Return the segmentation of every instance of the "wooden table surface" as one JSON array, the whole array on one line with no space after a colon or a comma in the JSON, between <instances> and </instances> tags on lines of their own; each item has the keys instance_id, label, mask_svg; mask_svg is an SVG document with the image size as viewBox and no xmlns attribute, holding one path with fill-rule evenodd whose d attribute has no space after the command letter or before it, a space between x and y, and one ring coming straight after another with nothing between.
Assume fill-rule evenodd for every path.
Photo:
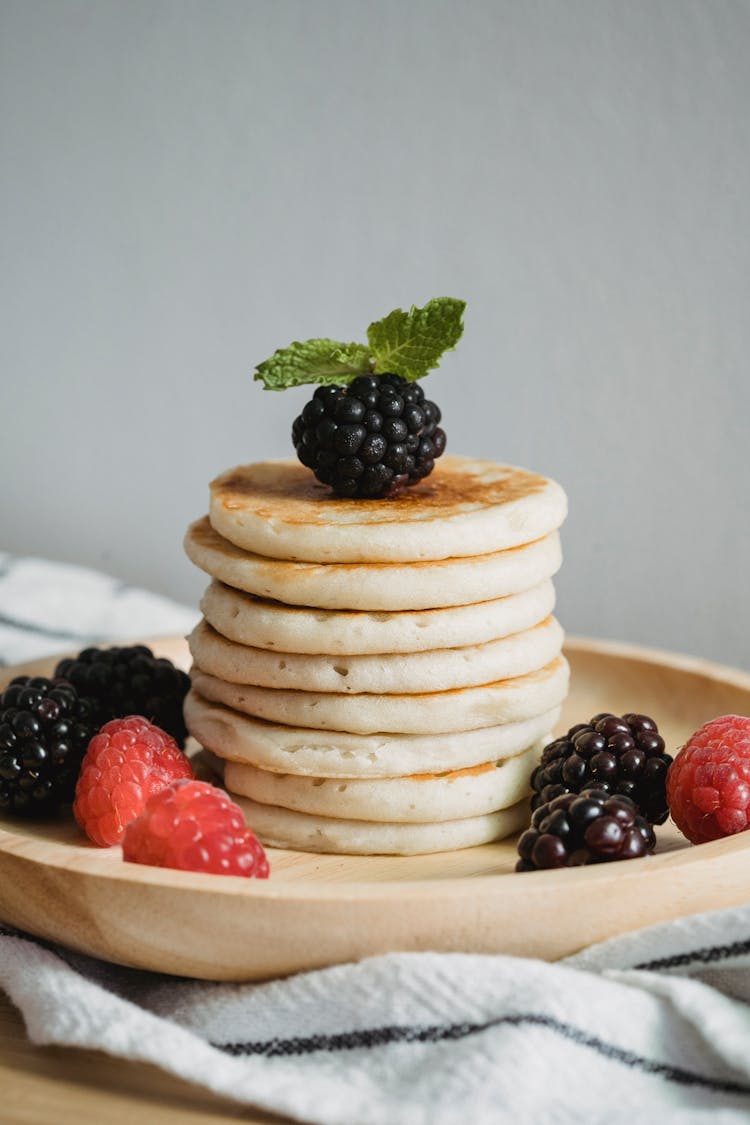
<instances>
[{"instance_id":1,"label":"wooden table surface","mask_svg":"<svg viewBox=\"0 0 750 1125\"><path fill-rule=\"evenodd\" d=\"M36 1047L28 1040L20 1013L0 990L0 1090L2 1094L0 1117L4 1125L132 1125L136 1114L148 1125L213 1125L240 1120L250 1125L285 1125L287 1120L244 1107L165 1073L150 1065L124 1061L96 1051L55 1047Z\"/></svg>"}]
</instances>

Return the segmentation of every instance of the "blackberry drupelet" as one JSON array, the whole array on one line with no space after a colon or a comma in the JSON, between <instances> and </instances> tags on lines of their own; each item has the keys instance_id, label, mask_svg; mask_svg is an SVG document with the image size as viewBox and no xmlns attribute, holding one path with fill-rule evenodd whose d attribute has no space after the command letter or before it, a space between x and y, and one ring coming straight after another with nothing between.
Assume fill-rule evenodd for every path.
<instances>
[{"instance_id":1,"label":"blackberry drupelet","mask_svg":"<svg viewBox=\"0 0 750 1125\"><path fill-rule=\"evenodd\" d=\"M141 715L174 737L179 746L183 748L187 733L183 716L183 702L190 685L189 677L166 658L156 658L147 646L136 645L103 649L91 647L80 652L77 657L64 659L56 667L55 674L70 681L80 694L94 700L97 707L97 725L101 726L112 719L133 715Z\"/></svg>"},{"instance_id":2,"label":"blackberry drupelet","mask_svg":"<svg viewBox=\"0 0 750 1125\"><path fill-rule=\"evenodd\" d=\"M22 815L45 815L61 804L72 800L81 763L89 742L98 727L95 702L82 697L71 684L61 679L21 676L13 680L0 696L0 809Z\"/></svg>"},{"instance_id":3,"label":"blackberry drupelet","mask_svg":"<svg viewBox=\"0 0 750 1125\"><path fill-rule=\"evenodd\" d=\"M339 496L376 499L394 496L403 488L414 484L432 472L435 460L445 451L446 434L438 425L442 416L436 404L425 398L422 387L393 374L359 376L347 386L319 386L292 425L292 438L299 460L313 471L318 480L330 486Z\"/></svg>"},{"instance_id":4,"label":"blackberry drupelet","mask_svg":"<svg viewBox=\"0 0 750 1125\"><path fill-rule=\"evenodd\" d=\"M665 744L657 729L657 724L648 716L629 713L621 717L608 713L594 715L590 722L574 725L568 732L545 747L539 765L532 774L531 782L534 790L532 810L563 794L581 792L584 788L594 786L608 793L626 796L634 801L641 815L651 824L662 824L668 816L666 793L666 775L673 758L664 752Z\"/></svg>"},{"instance_id":5,"label":"blackberry drupelet","mask_svg":"<svg viewBox=\"0 0 750 1125\"><path fill-rule=\"evenodd\" d=\"M586 788L580 793L565 793L538 807L533 813L531 826L518 840L519 859L516 865L516 872L594 864L621 859L640 858L654 851L655 836L652 828L629 798L594 788Z\"/></svg>"}]
</instances>

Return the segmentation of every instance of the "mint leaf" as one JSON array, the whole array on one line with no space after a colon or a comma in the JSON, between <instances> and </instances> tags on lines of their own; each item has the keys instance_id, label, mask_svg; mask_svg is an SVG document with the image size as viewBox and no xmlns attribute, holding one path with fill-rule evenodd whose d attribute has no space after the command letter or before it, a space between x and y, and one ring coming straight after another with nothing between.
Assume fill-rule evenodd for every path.
<instances>
[{"instance_id":1,"label":"mint leaf","mask_svg":"<svg viewBox=\"0 0 750 1125\"><path fill-rule=\"evenodd\" d=\"M411 381L423 377L431 369L439 366L439 361L445 351L454 348L463 331L462 317L465 307L465 301L445 297L430 300L422 309L414 307L407 313L400 309L394 310L382 320L370 324L367 335L376 372L391 372Z\"/></svg>"},{"instance_id":2,"label":"mint leaf","mask_svg":"<svg viewBox=\"0 0 750 1125\"><path fill-rule=\"evenodd\" d=\"M345 344L328 339L311 339L303 342L294 342L289 347L277 350L273 356L258 365L253 379L264 382L264 389L278 391L293 386L311 383L324 384L344 384L356 377L371 372L370 351L368 347L357 343Z\"/></svg>"}]
</instances>

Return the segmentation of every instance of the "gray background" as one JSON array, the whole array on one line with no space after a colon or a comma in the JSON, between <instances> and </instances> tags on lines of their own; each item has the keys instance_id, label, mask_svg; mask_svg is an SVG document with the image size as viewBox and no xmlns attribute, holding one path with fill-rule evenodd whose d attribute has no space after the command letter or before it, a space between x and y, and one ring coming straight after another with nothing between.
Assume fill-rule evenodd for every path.
<instances>
[{"instance_id":1,"label":"gray background","mask_svg":"<svg viewBox=\"0 0 750 1125\"><path fill-rule=\"evenodd\" d=\"M1 1L0 8L0 206L3 265L0 300L2 548L85 563L193 603L206 581L181 555L183 527L206 509L208 480L225 466L290 452L288 429L308 391L269 394L250 381L253 365L293 338L320 335L356 340L375 316L446 293L468 300L465 338L425 385L443 407L450 449L525 465L558 477L570 495L558 613L569 631L642 642L750 666L747 415L750 338L750 5L740 0L507 0L267 0Z\"/></svg>"}]
</instances>

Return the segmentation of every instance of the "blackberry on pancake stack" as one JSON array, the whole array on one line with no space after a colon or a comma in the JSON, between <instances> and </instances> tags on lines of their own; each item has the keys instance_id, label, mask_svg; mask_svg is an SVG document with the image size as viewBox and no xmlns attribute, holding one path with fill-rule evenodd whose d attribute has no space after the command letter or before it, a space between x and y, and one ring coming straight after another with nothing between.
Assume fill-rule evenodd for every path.
<instances>
[{"instance_id":1,"label":"blackberry on pancake stack","mask_svg":"<svg viewBox=\"0 0 750 1125\"><path fill-rule=\"evenodd\" d=\"M366 346L316 338L278 351L256 369L267 390L313 382L320 384L291 427L298 460L257 463L230 470L212 483L209 515L191 526L184 541L189 558L213 578L202 601L204 618L189 639L194 665L184 716L190 733L220 761L226 787L239 798L251 827L265 844L317 852L410 854L466 847L501 838L525 825L531 772L558 716L569 682L551 580L561 562L558 529L566 514L566 496L555 482L528 471L494 463L442 456L447 442L439 408L416 383L461 336L464 302L442 297L405 313L398 309L368 327Z\"/></svg>"},{"instance_id":2,"label":"blackberry on pancake stack","mask_svg":"<svg viewBox=\"0 0 750 1125\"><path fill-rule=\"evenodd\" d=\"M302 466L288 460L234 468L212 483L210 515L190 526L185 543L189 558L213 577L202 601L204 618L189 639L194 665L185 718L192 735L225 763L225 786L243 800L248 821L265 843L304 850L369 853L415 853L469 846L500 838L526 823L530 773L556 720L567 689L567 666L561 654L562 630L552 615L554 592L551 580L560 563L558 529L567 511L564 493L552 480L516 468L446 456L430 477L389 500L337 499Z\"/></svg>"}]
</instances>

